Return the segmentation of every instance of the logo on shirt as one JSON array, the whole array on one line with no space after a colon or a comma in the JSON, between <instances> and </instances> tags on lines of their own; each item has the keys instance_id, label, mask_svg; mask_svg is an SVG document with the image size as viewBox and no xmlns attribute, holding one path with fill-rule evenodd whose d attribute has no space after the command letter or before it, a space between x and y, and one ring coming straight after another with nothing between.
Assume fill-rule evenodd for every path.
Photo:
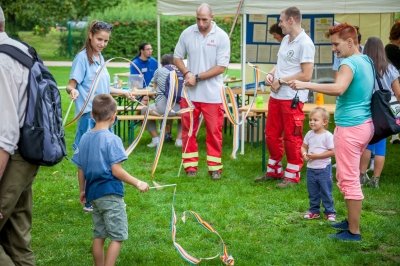
<instances>
[{"instance_id":1,"label":"logo on shirt","mask_svg":"<svg viewBox=\"0 0 400 266\"><path fill-rule=\"evenodd\" d=\"M147 72L148 71L147 66L146 68L142 68L141 71L143 73Z\"/></svg>"},{"instance_id":2,"label":"logo on shirt","mask_svg":"<svg viewBox=\"0 0 400 266\"><path fill-rule=\"evenodd\" d=\"M216 44L214 39L213 39L209 40L209 42L207 43L207 47L208 46L216 47Z\"/></svg>"},{"instance_id":3,"label":"logo on shirt","mask_svg":"<svg viewBox=\"0 0 400 266\"><path fill-rule=\"evenodd\" d=\"M289 50L286 55L286 61L293 62L294 60L293 55L294 57L294 50Z\"/></svg>"}]
</instances>

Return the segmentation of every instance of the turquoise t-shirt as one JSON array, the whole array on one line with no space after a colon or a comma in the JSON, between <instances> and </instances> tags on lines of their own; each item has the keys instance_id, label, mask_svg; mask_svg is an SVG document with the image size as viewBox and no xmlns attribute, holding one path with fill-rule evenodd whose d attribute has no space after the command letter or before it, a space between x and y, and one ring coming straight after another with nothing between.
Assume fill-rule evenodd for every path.
<instances>
[{"instance_id":1,"label":"turquoise t-shirt","mask_svg":"<svg viewBox=\"0 0 400 266\"><path fill-rule=\"evenodd\" d=\"M347 127L356 126L361 124L371 118L371 108L370 110L371 101L374 85L374 74L370 60L367 55L354 55L342 60L340 67L343 65L350 67L353 73L353 79L345 92L341 96L337 97L335 115L335 122L337 126Z\"/></svg>"}]
</instances>

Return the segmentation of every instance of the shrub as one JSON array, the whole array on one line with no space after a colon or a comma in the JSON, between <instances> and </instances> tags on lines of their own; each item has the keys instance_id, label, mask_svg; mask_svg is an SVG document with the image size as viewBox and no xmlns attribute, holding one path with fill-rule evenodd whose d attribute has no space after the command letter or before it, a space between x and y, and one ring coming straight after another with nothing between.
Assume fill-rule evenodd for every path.
<instances>
[{"instance_id":1,"label":"shrub","mask_svg":"<svg viewBox=\"0 0 400 266\"><path fill-rule=\"evenodd\" d=\"M114 57L122 57L130 59L136 55L138 45L143 42L151 42L154 50L152 56L157 57L157 27L156 8L152 5L140 3L136 4L132 3L126 3L110 9L106 9L103 13L96 13L91 15L91 19L103 20L113 24L112 36L107 48L103 53L104 57L108 59ZM183 17L161 16L161 54L170 53L176 44L181 33L185 28L195 23L195 17ZM231 38L231 62L240 62L240 19ZM82 47L85 39L86 33L73 31L71 44L72 44L71 54L72 58ZM233 21L233 17L216 17L215 20L218 25L228 33L232 25ZM68 33L62 35L61 40L60 55L68 55Z\"/></svg>"}]
</instances>

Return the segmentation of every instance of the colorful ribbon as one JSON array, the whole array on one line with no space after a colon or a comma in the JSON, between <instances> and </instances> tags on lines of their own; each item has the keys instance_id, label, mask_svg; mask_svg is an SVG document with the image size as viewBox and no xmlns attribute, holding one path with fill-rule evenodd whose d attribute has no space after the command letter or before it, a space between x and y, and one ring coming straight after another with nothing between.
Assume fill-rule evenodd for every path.
<instances>
[{"instance_id":1,"label":"colorful ribbon","mask_svg":"<svg viewBox=\"0 0 400 266\"><path fill-rule=\"evenodd\" d=\"M223 107L228 119L234 128L233 137L233 146L231 154L231 159L236 159L236 154L239 147L239 139L238 134L240 125L244 125L244 121L245 121L249 113L252 108L257 97L257 93L259 81L259 69L256 67L254 67L254 71L255 87L253 97L251 101L248 109L241 120L240 120L237 102L236 103L235 97L232 91L229 87L222 86L220 91ZM228 96L229 102L226 100ZM241 100L244 101L244 99ZM230 106L229 105L230 102Z\"/></svg>"},{"instance_id":2,"label":"colorful ribbon","mask_svg":"<svg viewBox=\"0 0 400 266\"><path fill-rule=\"evenodd\" d=\"M175 71L170 71L170 88L169 92L166 106L163 117L161 128L160 137L160 141L157 147L154 161L153 162L151 173L152 179L154 179L154 175L158 164L162 149L164 141L165 134L165 130L169 113L173 111L173 107L176 103L177 95L179 91L178 86L179 86L178 77ZM188 135L192 137L193 125L193 113L194 107L188 96L185 84L182 90L183 96L188 102L188 107L181 109L175 113L178 115L188 112L190 112L190 126ZM187 146L186 143L185 150ZM182 162L180 168L181 170Z\"/></svg>"},{"instance_id":3,"label":"colorful ribbon","mask_svg":"<svg viewBox=\"0 0 400 266\"><path fill-rule=\"evenodd\" d=\"M220 257L221 261L226 265L233 266L234 264L234 258L228 254L227 247L224 241L220 235L207 221L203 220L200 215L193 211L184 211L182 216L182 220L185 224L187 214L192 215L197 221L201 225L208 231L217 235L220 240L222 248L222 252L210 257L202 258L198 258L193 256L186 251L176 240L176 236L177 230L176 226L177 222L177 218L174 206L175 202L176 192L176 187L175 185L173 196L172 210L171 225L171 231L173 244L176 249L183 259L192 264L198 264L202 261L207 260L211 260Z\"/></svg>"}]
</instances>

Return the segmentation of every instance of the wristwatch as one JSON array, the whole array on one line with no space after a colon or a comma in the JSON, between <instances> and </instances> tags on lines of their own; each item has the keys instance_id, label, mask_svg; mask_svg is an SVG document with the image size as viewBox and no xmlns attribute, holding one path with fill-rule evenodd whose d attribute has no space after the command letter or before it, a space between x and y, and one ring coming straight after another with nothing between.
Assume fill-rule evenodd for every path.
<instances>
[{"instance_id":1,"label":"wristwatch","mask_svg":"<svg viewBox=\"0 0 400 266\"><path fill-rule=\"evenodd\" d=\"M200 81L200 79L199 74L196 74L195 77L196 83Z\"/></svg>"}]
</instances>

